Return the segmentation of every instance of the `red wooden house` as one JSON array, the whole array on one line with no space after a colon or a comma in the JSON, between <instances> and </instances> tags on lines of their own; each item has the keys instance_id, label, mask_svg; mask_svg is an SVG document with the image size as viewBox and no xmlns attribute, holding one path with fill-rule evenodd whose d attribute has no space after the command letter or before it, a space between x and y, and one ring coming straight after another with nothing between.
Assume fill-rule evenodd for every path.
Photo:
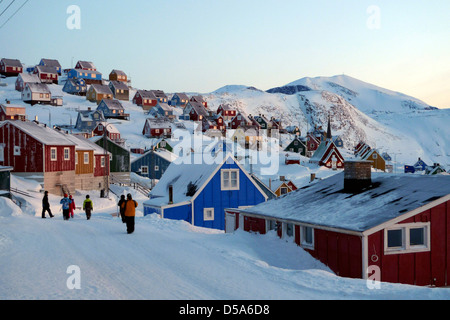
<instances>
[{"instance_id":1,"label":"red wooden house","mask_svg":"<svg viewBox=\"0 0 450 320\"><path fill-rule=\"evenodd\" d=\"M88 70L93 71L97 71L96 67L95 66L92 62L86 61L78 61L74 69Z\"/></svg>"},{"instance_id":2,"label":"red wooden house","mask_svg":"<svg viewBox=\"0 0 450 320\"><path fill-rule=\"evenodd\" d=\"M0 121L11 120L18 120L25 121L27 118L26 112L26 108L22 106L9 104L9 102L6 104L0 104Z\"/></svg>"},{"instance_id":3,"label":"red wooden house","mask_svg":"<svg viewBox=\"0 0 450 320\"><path fill-rule=\"evenodd\" d=\"M171 137L172 129L172 123L168 120L164 118L147 118L143 129L143 130L142 134L149 138L158 137Z\"/></svg>"},{"instance_id":4,"label":"red wooden house","mask_svg":"<svg viewBox=\"0 0 450 320\"><path fill-rule=\"evenodd\" d=\"M0 74L8 77L13 76L19 76L17 75L23 72L23 67L20 61L21 60L13 59L8 59L4 58L0 60Z\"/></svg>"},{"instance_id":5,"label":"red wooden house","mask_svg":"<svg viewBox=\"0 0 450 320\"><path fill-rule=\"evenodd\" d=\"M183 114L185 118L189 118L189 120L194 121L202 121L203 119L208 117L208 112L206 108L202 103L191 100L192 101L189 101L185 108L183 110Z\"/></svg>"},{"instance_id":6,"label":"red wooden house","mask_svg":"<svg viewBox=\"0 0 450 320\"><path fill-rule=\"evenodd\" d=\"M426 175L398 177L383 173L378 173L371 176L370 162L365 161L346 162L344 172L292 192L279 200L272 200L248 209L227 209L227 220L236 221L236 225L228 226L264 234L274 229L280 237L294 242L330 268L339 276L352 278L373 279L383 282L399 283L422 286L436 286L441 287L450 285L448 275L450 271L450 227L450 176L431 177Z\"/></svg>"},{"instance_id":7,"label":"red wooden house","mask_svg":"<svg viewBox=\"0 0 450 320\"><path fill-rule=\"evenodd\" d=\"M307 149L309 152L313 152L317 150L317 149L320 144L320 140L318 140L311 132L307 135L306 139L307 145Z\"/></svg>"},{"instance_id":8,"label":"red wooden house","mask_svg":"<svg viewBox=\"0 0 450 320\"><path fill-rule=\"evenodd\" d=\"M41 83L58 84L58 72L56 68L54 67L37 65L34 69L34 74L38 75L39 79L40 79Z\"/></svg>"},{"instance_id":9,"label":"red wooden house","mask_svg":"<svg viewBox=\"0 0 450 320\"><path fill-rule=\"evenodd\" d=\"M191 97L190 101L200 103L206 108L208 107L208 105L205 99L200 95L195 95Z\"/></svg>"},{"instance_id":10,"label":"red wooden house","mask_svg":"<svg viewBox=\"0 0 450 320\"><path fill-rule=\"evenodd\" d=\"M149 110L158 104L158 99L153 93L153 92L146 90L138 90L133 98L133 103L140 106L145 110Z\"/></svg>"},{"instance_id":11,"label":"red wooden house","mask_svg":"<svg viewBox=\"0 0 450 320\"><path fill-rule=\"evenodd\" d=\"M245 128L252 125L252 121L244 114L240 112L238 112L234 118L229 122L229 125L230 129L236 129L240 127L243 128Z\"/></svg>"},{"instance_id":12,"label":"red wooden house","mask_svg":"<svg viewBox=\"0 0 450 320\"><path fill-rule=\"evenodd\" d=\"M71 141L65 138L61 133L43 125L34 122L22 121L4 121L0 127L0 165L15 167L13 172L19 175L32 178L42 183L45 189L51 193L59 195L66 190L75 190L75 144Z\"/></svg>"},{"instance_id":13,"label":"red wooden house","mask_svg":"<svg viewBox=\"0 0 450 320\"><path fill-rule=\"evenodd\" d=\"M230 105L226 104L222 104L218 107L217 112L218 116L219 114L223 116L224 119L228 121L229 120L233 119L236 115L237 113L236 109L232 108Z\"/></svg>"},{"instance_id":14,"label":"red wooden house","mask_svg":"<svg viewBox=\"0 0 450 320\"><path fill-rule=\"evenodd\" d=\"M310 159L310 163L314 163L320 166L324 166L331 169L340 169L344 168L344 159L339 150L336 146L333 141L328 139L320 143L318 148Z\"/></svg>"}]
</instances>

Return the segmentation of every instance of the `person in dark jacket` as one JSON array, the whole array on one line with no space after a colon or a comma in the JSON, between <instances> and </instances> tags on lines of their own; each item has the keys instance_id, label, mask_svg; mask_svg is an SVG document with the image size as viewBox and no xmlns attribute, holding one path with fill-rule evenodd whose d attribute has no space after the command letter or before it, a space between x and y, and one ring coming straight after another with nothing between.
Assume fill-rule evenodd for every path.
<instances>
[{"instance_id":1,"label":"person in dark jacket","mask_svg":"<svg viewBox=\"0 0 450 320\"><path fill-rule=\"evenodd\" d=\"M124 208L122 208L122 204L126 201L125 199L125 195L121 195L121 197L118 203L120 213L120 217L121 217L123 223L127 222L126 221L125 219Z\"/></svg>"},{"instance_id":2,"label":"person in dark jacket","mask_svg":"<svg viewBox=\"0 0 450 320\"><path fill-rule=\"evenodd\" d=\"M121 206L124 210L125 219L127 228L127 233L130 234L134 232L135 224L135 209L138 205L136 201L132 199L132 198L131 194L127 194L127 199Z\"/></svg>"},{"instance_id":3,"label":"person in dark jacket","mask_svg":"<svg viewBox=\"0 0 450 320\"><path fill-rule=\"evenodd\" d=\"M67 194L64 194L64 198L60 200L60 204L62 205L63 215L64 220L69 220L69 212L70 208L71 200L69 199Z\"/></svg>"},{"instance_id":4,"label":"person in dark jacket","mask_svg":"<svg viewBox=\"0 0 450 320\"><path fill-rule=\"evenodd\" d=\"M48 199L48 191L45 191L44 194L44 196L42 200L42 205L43 209L42 210L42 218L46 218L45 213L47 211L52 219L54 217L50 209L50 205Z\"/></svg>"},{"instance_id":5,"label":"person in dark jacket","mask_svg":"<svg viewBox=\"0 0 450 320\"><path fill-rule=\"evenodd\" d=\"M83 210L85 210L87 220L89 220L91 218L91 214L93 210L93 203L89 196L90 195L86 195L86 198L83 203Z\"/></svg>"}]
</instances>

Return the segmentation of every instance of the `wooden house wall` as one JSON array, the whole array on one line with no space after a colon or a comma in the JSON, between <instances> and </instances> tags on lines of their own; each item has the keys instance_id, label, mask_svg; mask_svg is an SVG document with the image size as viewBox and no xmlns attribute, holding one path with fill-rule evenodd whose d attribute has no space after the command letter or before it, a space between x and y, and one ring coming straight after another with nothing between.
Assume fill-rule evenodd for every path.
<instances>
[{"instance_id":1,"label":"wooden house wall","mask_svg":"<svg viewBox=\"0 0 450 320\"><path fill-rule=\"evenodd\" d=\"M217 172L198 197L194 200L194 225L209 228L224 230L225 228L225 208L237 208L240 206L247 206L259 204L265 201L264 195L260 192L249 178L245 174L242 170L239 170L239 190L221 190L221 169L238 169L239 167L235 164L229 164L225 163ZM203 208L214 208L214 221L204 221L204 215Z\"/></svg>"},{"instance_id":2,"label":"wooden house wall","mask_svg":"<svg viewBox=\"0 0 450 320\"><path fill-rule=\"evenodd\" d=\"M381 281L386 282L400 283L423 286L434 285L440 287L449 285L450 265L450 200L444 203L422 212L410 218L399 223L399 224L406 223L430 222L430 245L431 251L413 253L391 254L384 254L384 229L368 236L368 265L377 265L381 270ZM374 254L378 257L378 261L374 262L371 258Z\"/></svg>"},{"instance_id":3,"label":"wooden house wall","mask_svg":"<svg viewBox=\"0 0 450 320\"><path fill-rule=\"evenodd\" d=\"M44 161L43 144L14 126L6 124L0 128L0 143L4 143L4 161L0 163L1 165L14 167L13 172L43 172L44 168L43 165ZM14 146L20 146L20 156L14 156Z\"/></svg>"},{"instance_id":4,"label":"wooden house wall","mask_svg":"<svg viewBox=\"0 0 450 320\"><path fill-rule=\"evenodd\" d=\"M146 177L152 179L160 179L171 163L163 158L157 155L153 152L147 152L146 154L139 158L134 161L131 165L131 171L141 176ZM148 166L148 174L141 174L140 170L142 166ZM158 166L158 170L155 172L155 166Z\"/></svg>"},{"instance_id":5,"label":"wooden house wall","mask_svg":"<svg viewBox=\"0 0 450 320\"><path fill-rule=\"evenodd\" d=\"M99 155L94 155L95 160L94 173L94 177L101 177L108 176L109 174L109 156ZM105 164L103 168L101 165L101 159L104 158L105 160Z\"/></svg>"},{"instance_id":6,"label":"wooden house wall","mask_svg":"<svg viewBox=\"0 0 450 320\"><path fill-rule=\"evenodd\" d=\"M77 162L75 170L76 175L77 174L93 174L94 170L94 164L93 162L94 158L94 154L93 150L86 151L82 150L76 150L77 156ZM89 158L88 163L84 163L84 157L85 153L89 154L88 160Z\"/></svg>"},{"instance_id":7,"label":"wooden house wall","mask_svg":"<svg viewBox=\"0 0 450 320\"><path fill-rule=\"evenodd\" d=\"M75 171L75 146L53 146L45 145L45 172L73 171ZM51 157L51 148L56 148L57 152L57 160L52 162ZM64 160L64 149L69 147L70 153L70 157L68 160Z\"/></svg>"}]
</instances>

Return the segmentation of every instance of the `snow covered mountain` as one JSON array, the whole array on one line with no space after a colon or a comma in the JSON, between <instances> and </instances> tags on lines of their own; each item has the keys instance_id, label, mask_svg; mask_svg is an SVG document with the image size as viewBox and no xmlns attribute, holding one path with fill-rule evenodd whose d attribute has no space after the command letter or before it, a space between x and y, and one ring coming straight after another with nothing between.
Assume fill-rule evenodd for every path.
<instances>
[{"instance_id":1,"label":"snow covered mountain","mask_svg":"<svg viewBox=\"0 0 450 320\"><path fill-rule=\"evenodd\" d=\"M386 89L343 75L331 77L303 78L281 87L271 89L266 92L253 87L232 85L223 87L206 95L210 109L216 109L221 103L227 103L248 114L263 114L281 119L284 126L293 125L299 126L303 134L314 126L322 126L326 129L327 117L331 115L333 135L339 135L343 138L345 148L350 150L361 140L383 152L387 152L398 161L407 164L414 164L419 157L429 164L437 162L445 166L450 166L450 125L450 110L435 108L413 97Z\"/></svg>"}]
</instances>

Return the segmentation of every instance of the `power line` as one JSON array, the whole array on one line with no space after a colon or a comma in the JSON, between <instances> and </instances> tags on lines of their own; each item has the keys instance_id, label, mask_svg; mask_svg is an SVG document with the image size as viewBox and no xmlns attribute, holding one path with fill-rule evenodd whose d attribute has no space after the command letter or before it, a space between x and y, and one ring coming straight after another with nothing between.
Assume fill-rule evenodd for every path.
<instances>
[{"instance_id":1,"label":"power line","mask_svg":"<svg viewBox=\"0 0 450 320\"><path fill-rule=\"evenodd\" d=\"M0 29L2 29L4 25L12 19L25 5L29 0L27 0L10 16L0 27ZM16 0L12 1L14 2Z\"/></svg>"},{"instance_id":2,"label":"power line","mask_svg":"<svg viewBox=\"0 0 450 320\"><path fill-rule=\"evenodd\" d=\"M8 9L8 8L17 0L13 0L3 11L0 15L0 18Z\"/></svg>"}]
</instances>

